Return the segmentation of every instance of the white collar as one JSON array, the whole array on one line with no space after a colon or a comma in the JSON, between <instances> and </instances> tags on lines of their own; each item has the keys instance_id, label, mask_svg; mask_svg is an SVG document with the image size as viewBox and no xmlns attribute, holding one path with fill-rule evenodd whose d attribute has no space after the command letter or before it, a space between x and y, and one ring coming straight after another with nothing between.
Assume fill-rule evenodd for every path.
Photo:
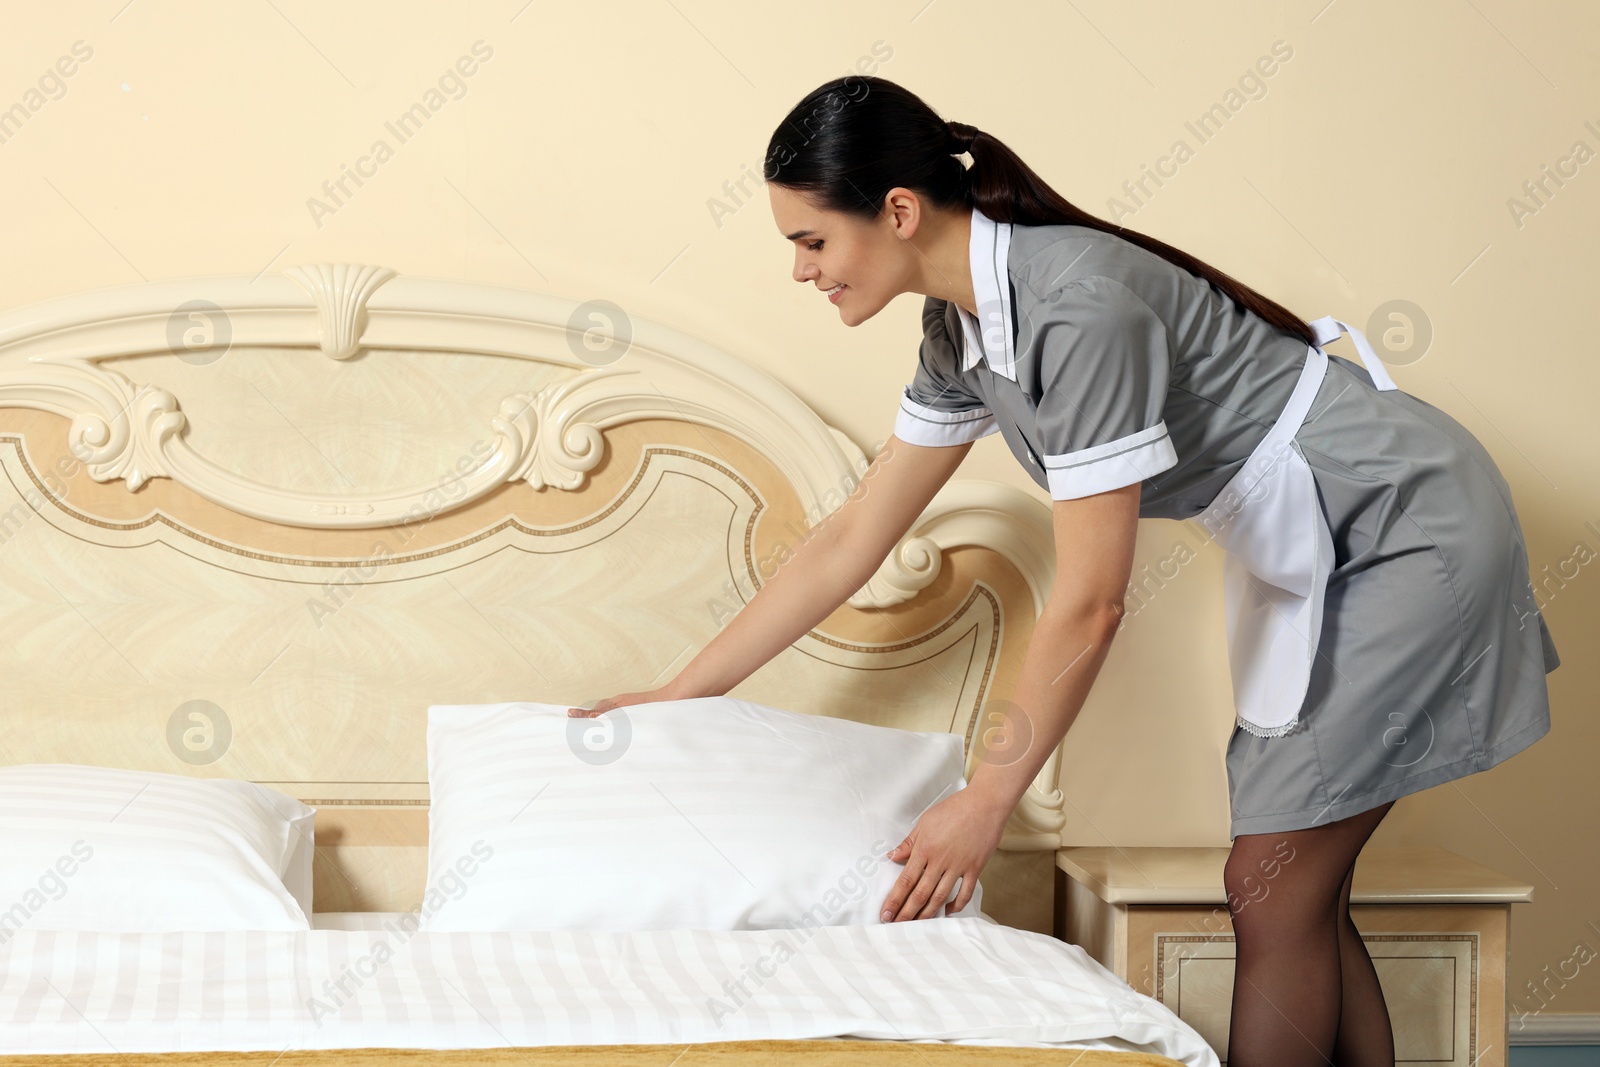
<instances>
[{"instance_id":1,"label":"white collar","mask_svg":"<svg viewBox=\"0 0 1600 1067\"><path fill-rule=\"evenodd\" d=\"M969 250L970 267L979 315L977 321L957 304L965 338L963 372L976 366L981 356L996 374L1016 382L1015 353L1013 337L1014 310L1011 305L1008 266L1008 258L1012 224L993 221L974 206L972 211Z\"/></svg>"}]
</instances>

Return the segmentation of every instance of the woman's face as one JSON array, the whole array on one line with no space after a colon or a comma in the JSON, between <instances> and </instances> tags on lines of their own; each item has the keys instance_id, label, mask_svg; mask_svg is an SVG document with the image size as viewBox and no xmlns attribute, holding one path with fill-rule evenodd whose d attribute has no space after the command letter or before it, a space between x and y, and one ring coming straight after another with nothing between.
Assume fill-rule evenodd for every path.
<instances>
[{"instance_id":1,"label":"woman's face","mask_svg":"<svg viewBox=\"0 0 1600 1067\"><path fill-rule=\"evenodd\" d=\"M817 207L804 194L770 181L767 186L778 231L793 244L795 252L793 278L816 287L822 299L829 299L828 290L844 286L830 297L845 325L854 326L869 319L905 289L908 243L898 237L894 225L884 217L871 221Z\"/></svg>"}]
</instances>

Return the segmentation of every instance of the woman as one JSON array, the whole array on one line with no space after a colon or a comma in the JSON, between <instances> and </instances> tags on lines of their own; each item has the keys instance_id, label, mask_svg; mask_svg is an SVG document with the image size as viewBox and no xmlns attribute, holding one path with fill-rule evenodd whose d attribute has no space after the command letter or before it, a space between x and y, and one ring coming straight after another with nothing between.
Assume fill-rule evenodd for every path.
<instances>
[{"instance_id":1,"label":"woman","mask_svg":"<svg viewBox=\"0 0 1600 1067\"><path fill-rule=\"evenodd\" d=\"M902 292L925 294L921 351L891 436L852 495L675 679L659 689L621 695L569 713L591 715L646 701L723 694L823 619L862 585L959 465L975 439L997 431L1052 501L1059 566L1012 701L1039 743L1014 763L980 763L966 789L931 806L889 857L906 865L884 907L885 920L934 917L950 899L963 908L1016 803L1078 713L1121 621L1138 517L1199 518L1227 551L1229 638L1238 718L1227 748L1233 843L1224 873L1237 947L1229 1065L1394 1064L1393 1038L1378 978L1347 908L1356 854L1398 797L1497 765L1550 730L1545 674L1560 662L1532 594L1523 538L1507 484L1482 444L1447 414L1396 388L1357 330L1361 364L1321 352L1344 323L1307 322L1224 273L1168 245L1089 216L1059 196L999 140L965 124L943 121L916 95L885 79L848 77L824 84L800 102L771 136L766 177L777 229L795 246L794 278L826 294L847 326L866 321ZM1287 854L1265 896L1251 893L1254 876Z\"/></svg>"}]
</instances>

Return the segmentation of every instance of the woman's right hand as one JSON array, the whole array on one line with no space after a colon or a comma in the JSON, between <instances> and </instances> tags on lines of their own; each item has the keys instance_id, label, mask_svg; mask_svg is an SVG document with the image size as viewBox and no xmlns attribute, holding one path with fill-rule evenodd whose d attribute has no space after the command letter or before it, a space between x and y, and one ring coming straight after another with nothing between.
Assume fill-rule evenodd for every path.
<instances>
[{"instance_id":1,"label":"woman's right hand","mask_svg":"<svg viewBox=\"0 0 1600 1067\"><path fill-rule=\"evenodd\" d=\"M616 708L657 701L678 699L666 692L664 687L652 690L626 693L603 699L597 702L594 707L589 709L568 707L568 717L594 717Z\"/></svg>"}]
</instances>

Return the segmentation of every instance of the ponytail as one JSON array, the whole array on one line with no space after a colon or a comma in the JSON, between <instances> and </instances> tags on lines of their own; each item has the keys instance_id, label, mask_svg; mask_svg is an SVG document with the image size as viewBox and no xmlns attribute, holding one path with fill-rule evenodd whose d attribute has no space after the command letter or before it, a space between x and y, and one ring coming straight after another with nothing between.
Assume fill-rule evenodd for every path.
<instances>
[{"instance_id":1,"label":"ponytail","mask_svg":"<svg viewBox=\"0 0 1600 1067\"><path fill-rule=\"evenodd\" d=\"M1298 315L1220 270L1171 245L1088 214L1057 193L1001 140L969 124L943 121L924 101L898 84L879 77L851 75L819 85L793 108L770 138L764 172L767 181L808 194L823 208L871 219L879 217L890 188L912 188L942 208L973 207L994 221L1025 225L1079 225L1115 235L1156 254L1202 278L1236 302L1283 331L1314 345L1315 333ZM970 168L957 158L964 152L973 159Z\"/></svg>"}]
</instances>

